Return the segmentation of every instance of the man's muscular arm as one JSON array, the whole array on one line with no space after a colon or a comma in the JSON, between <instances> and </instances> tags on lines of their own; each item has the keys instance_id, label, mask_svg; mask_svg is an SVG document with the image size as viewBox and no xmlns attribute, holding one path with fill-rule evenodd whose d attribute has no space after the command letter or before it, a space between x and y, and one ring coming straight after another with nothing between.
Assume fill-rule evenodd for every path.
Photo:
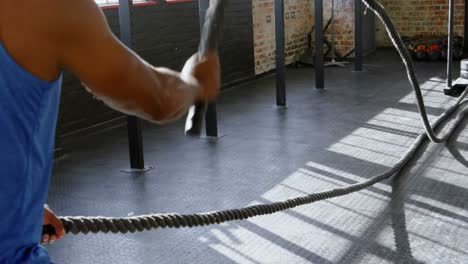
<instances>
[{"instance_id":1,"label":"man's muscular arm","mask_svg":"<svg viewBox=\"0 0 468 264\"><path fill-rule=\"evenodd\" d=\"M138 116L154 122L166 122L180 117L196 99L212 99L218 92L220 80L219 75L219 63L217 54L213 52L202 58L196 55L189 59L181 73L164 68L153 67L127 48L112 34L100 9L93 0L77 0L71 1L53 0L57 5L54 29L52 31L53 39L59 60L59 64L75 73L92 93L113 108L122 112Z\"/></svg>"}]
</instances>

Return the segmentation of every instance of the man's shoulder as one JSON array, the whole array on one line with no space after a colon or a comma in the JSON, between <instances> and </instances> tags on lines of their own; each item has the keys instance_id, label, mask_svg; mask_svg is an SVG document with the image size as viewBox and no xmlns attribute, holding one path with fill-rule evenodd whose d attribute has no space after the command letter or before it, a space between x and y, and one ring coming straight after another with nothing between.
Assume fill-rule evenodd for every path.
<instances>
[{"instance_id":1,"label":"man's shoulder","mask_svg":"<svg viewBox=\"0 0 468 264\"><path fill-rule=\"evenodd\" d=\"M101 12L94 0L17 0L13 1L9 0L0 0L0 33L3 31L16 30L21 28L34 35L36 33L40 36L47 36L52 38L55 36L61 37L62 35L75 30L80 30L80 26L88 20L94 14Z\"/></svg>"},{"instance_id":2,"label":"man's shoulder","mask_svg":"<svg viewBox=\"0 0 468 264\"><path fill-rule=\"evenodd\" d=\"M13 0L0 0L0 41L7 47L10 54L17 61L25 68L42 78L50 79L56 77L57 73L61 67L61 55L67 48L68 43L80 37L84 27L82 25L88 18L89 10L96 9L97 7L93 0Z\"/></svg>"},{"instance_id":3,"label":"man's shoulder","mask_svg":"<svg viewBox=\"0 0 468 264\"><path fill-rule=\"evenodd\" d=\"M0 0L0 22L4 22L8 21L2 17L14 17L23 16L38 22L52 20L74 13L78 13L82 10L91 9L96 7L96 4L94 0L46 0L48 1L40 0L17 0L13 1L9 0Z\"/></svg>"},{"instance_id":4,"label":"man's shoulder","mask_svg":"<svg viewBox=\"0 0 468 264\"><path fill-rule=\"evenodd\" d=\"M9 15L10 16L16 16L22 14L27 15L33 17L37 17L57 11L57 8L64 6L67 2L82 1L89 1L87 0L75 0L71 1L61 0L49 0L45 1L37 0L17 0L13 1L9 0L0 0L0 13L3 16Z\"/></svg>"},{"instance_id":5,"label":"man's shoulder","mask_svg":"<svg viewBox=\"0 0 468 264\"><path fill-rule=\"evenodd\" d=\"M30 31L29 25L33 25L38 28L42 25L46 25L49 20L53 20L58 13L65 5L65 0L49 0L45 1L37 0L17 0L13 1L9 0L0 0L0 27L6 29L11 28L15 28L14 25L18 27L24 27ZM83 0L76 0L79 1Z\"/></svg>"}]
</instances>

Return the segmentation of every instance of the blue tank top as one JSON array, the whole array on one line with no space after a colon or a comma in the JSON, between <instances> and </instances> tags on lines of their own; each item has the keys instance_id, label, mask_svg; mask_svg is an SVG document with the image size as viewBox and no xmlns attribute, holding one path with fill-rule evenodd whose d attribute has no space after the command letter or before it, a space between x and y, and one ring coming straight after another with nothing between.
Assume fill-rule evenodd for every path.
<instances>
[{"instance_id":1,"label":"blue tank top","mask_svg":"<svg viewBox=\"0 0 468 264\"><path fill-rule=\"evenodd\" d=\"M55 81L45 81L35 76L17 64L0 41L0 263L51 263L46 249L39 245L42 233L43 209L47 194L53 158L55 129L60 96L61 76Z\"/></svg>"}]
</instances>

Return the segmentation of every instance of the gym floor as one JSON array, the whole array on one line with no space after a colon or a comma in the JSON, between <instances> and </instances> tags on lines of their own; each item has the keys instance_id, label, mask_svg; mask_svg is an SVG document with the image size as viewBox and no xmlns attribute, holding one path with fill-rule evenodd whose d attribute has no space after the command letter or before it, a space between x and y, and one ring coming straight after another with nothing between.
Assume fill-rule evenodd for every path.
<instances>
[{"instance_id":1,"label":"gym floor","mask_svg":"<svg viewBox=\"0 0 468 264\"><path fill-rule=\"evenodd\" d=\"M366 58L365 72L352 72L353 66L326 69L326 91L314 89L314 70L310 68L287 69L288 109L275 108L275 80L273 75L224 92L219 100L219 127L223 137L216 141L184 137L182 121L166 126L144 125L145 160L155 168L144 175L136 176L119 172L129 165L126 128L122 127L77 140L72 152L56 162L48 202L59 215L87 215L122 216L152 213L187 213L236 208L259 203L267 203L346 185L367 179L386 170L398 161L422 128L414 97L401 63L394 50L381 50ZM56 263L340 263L468 263L468 245L468 128L465 120L448 144L437 145L429 143L407 169L397 177L360 192L267 216L258 217L248 220L191 229L165 229L133 234L108 234L70 235L48 247ZM455 100L443 94L446 73L444 63L424 62L416 65L430 117L434 119Z\"/></svg>"}]
</instances>

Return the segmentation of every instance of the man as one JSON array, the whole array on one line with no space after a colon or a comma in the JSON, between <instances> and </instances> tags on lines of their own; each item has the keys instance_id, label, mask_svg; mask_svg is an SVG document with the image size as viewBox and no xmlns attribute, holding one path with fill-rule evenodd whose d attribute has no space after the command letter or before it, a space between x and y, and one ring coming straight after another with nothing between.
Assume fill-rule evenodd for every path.
<instances>
[{"instance_id":1,"label":"man","mask_svg":"<svg viewBox=\"0 0 468 264\"><path fill-rule=\"evenodd\" d=\"M47 251L38 243L53 241L63 236L64 231L60 221L51 210L44 206L51 172L54 136L58 106L62 69L67 68L78 76L90 92L113 108L158 123L174 120L183 115L194 101L212 99L217 95L219 87L219 62L216 52L212 51L202 58L196 54L188 60L181 73L151 66L121 44L110 31L100 8L91 0L0 0L0 218L0 263L51 263ZM41 237L43 224L53 224L57 235Z\"/></svg>"}]
</instances>

